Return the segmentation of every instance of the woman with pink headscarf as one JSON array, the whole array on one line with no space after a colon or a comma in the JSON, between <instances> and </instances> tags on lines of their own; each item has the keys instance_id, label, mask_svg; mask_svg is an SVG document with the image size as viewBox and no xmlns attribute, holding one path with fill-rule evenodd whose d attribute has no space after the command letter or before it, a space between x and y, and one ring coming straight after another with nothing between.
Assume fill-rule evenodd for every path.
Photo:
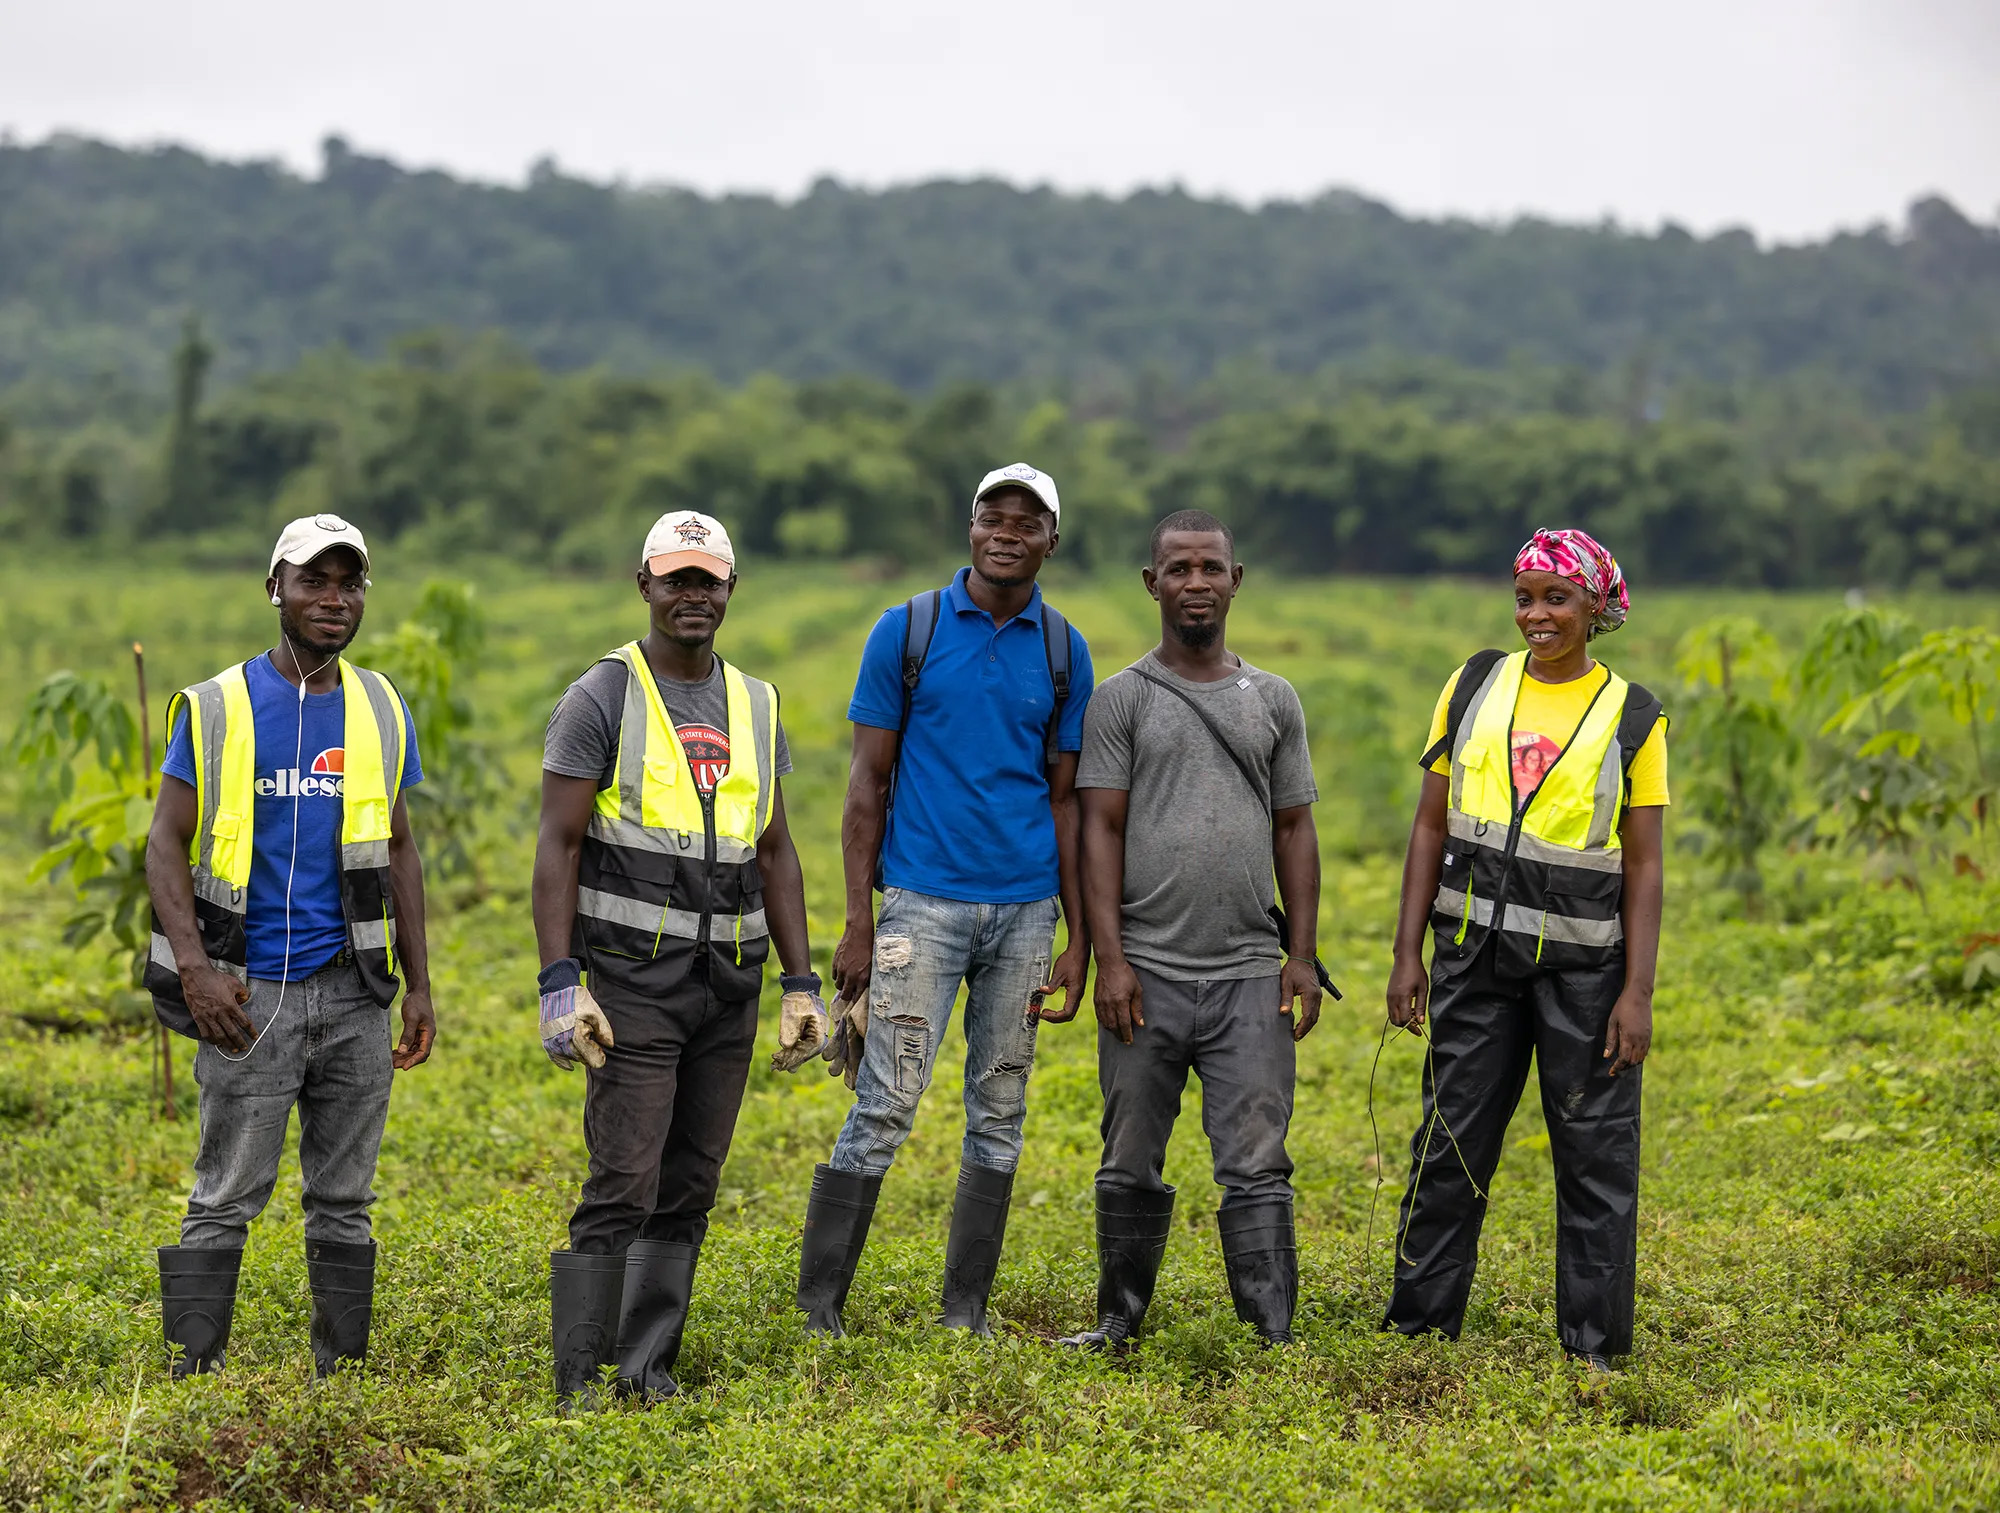
<instances>
[{"instance_id":1,"label":"woman with pink headscarf","mask_svg":"<svg viewBox=\"0 0 2000 1513\"><path fill-rule=\"evenodd\" d=\"M1556 1180L1558 1334L1567 1354L1594 1372L1633 1348L1641 1066L1649 1050L1662 898L1662 817L1668 801L1665 720L1658 699L1592 658L1592 642L1624 624L1630 597L1616 559L1583 530L1542 530L1521 548L1514 561L1515 618L1525 649L1476 653L1449 681L1437 702L1405 870L1387 1007L1391 1023L1429 1033L1423 1108L1397 1233L1395 1285L1383 1327L1456 1337L1463 1323L1489 1187L1532 1060L1537 1067ZM1428 971L1422 953L1427 923L1433 942Z\"/></svg>"}]
</instances>

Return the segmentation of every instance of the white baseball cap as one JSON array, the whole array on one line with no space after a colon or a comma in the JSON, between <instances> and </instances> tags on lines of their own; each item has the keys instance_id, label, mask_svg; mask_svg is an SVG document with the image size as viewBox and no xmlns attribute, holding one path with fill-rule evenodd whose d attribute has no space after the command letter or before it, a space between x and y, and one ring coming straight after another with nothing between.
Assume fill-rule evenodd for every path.
<instances>
[{"instance_id":1,"label":"white baseball cap","mask_svg":"<svg viewBox=\"0 0 2000 1513\"><path fill-rule=\"evenodd\" d=\"M370 570L369 554L361 531L338 515L324 513L292 520L283 530L273 550L269 572L274 575L280 561L304 566L333 546L350 547L360 557L364 573Z\"/></svg>"},{"instance_id":2,"label":"white baseball cap","mask_svg":"<svg viewBox=\"0 0 2000 1513\"><path fill-rule=\"evenodd\" d=\"M734 552L728 533L719 521L705 514L686 510L671 512L660 517L649 531L642 552L642 561L654 576L664 576L684 567L698 567L725 581L734 575Z\"/></svg>"},{"instance_id":3,"label":"white baseball cap","mask_svg":"<svg viewBox=\"0 0 2000 1513\"><path fill-rule=\"evenodd\" d=\"M1060 500L1056 484L1051 476L1025 463L1016 463L989 471L976 490L973 502L974 510L988 494L1003 486L1023 488L1035 496L1046 506L1059 527L1060 521Z\"/></svg>"}]
</instances>

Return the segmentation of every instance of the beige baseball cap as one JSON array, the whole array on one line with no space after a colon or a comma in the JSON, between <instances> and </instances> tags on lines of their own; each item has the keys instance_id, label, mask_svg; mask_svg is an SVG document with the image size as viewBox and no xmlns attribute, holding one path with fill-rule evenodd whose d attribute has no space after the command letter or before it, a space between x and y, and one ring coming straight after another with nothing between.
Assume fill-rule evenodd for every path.
<instances>
[{"instance_id":1,"label":"beige baseball cap","mask_svg":"<svg viewBox=\"0 0 2000 1513\"><path fill-rule=\"evenodd\" d=\"M986 475L975 492L973 503L975 511L982 500L990 493L1001 487L1018 487L1026 490L1037 498L1047 507L1059 527L1060 523L1060 499L1055 482L1051 476L1025 463L1016 463L993 470Z\"/></svg>"},{"instance_id":2,"label":"beige baseball cap","mask_svg":"<svg viewBox=\"0 0 2000 1513\"><path fill-rule=\"evenodd\" d=\"M362 532L338 515L323 513L293 520L284 528L273 550L269 571L274 575L280 561L304 566L333 546L347 546L360 557L364 572L370 571L369 555Z\"/></svg>"},{"instance_id":3,"label":"beige baseball cap","mask_svg":"<svg viewBox=\"0 0 2000 1513\"><path fill-rule=\"evenodd\" d=\"M725 581L735 574L734 550L726 530L717 519L695 511L673 511L660 517L649 531L642 552L642 561L654 576L664 576L684 567L697 567Z\"/></svg>"}]
</instances>

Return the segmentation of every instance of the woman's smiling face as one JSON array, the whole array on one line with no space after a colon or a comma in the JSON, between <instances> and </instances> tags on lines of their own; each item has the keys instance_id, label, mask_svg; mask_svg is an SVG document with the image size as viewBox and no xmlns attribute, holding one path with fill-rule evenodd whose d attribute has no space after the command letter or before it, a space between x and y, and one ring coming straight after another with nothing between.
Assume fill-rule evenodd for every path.
<instances>
[{"instance_id":1,"label":"woman's smiling face","mask_svg":"<svg viewBox=\"0 0 2000 1513\"><path fill-rule=\"evenodd\" d=\"M1590 593L1574 580L1545 571L1529 570L1516 574L1516 623L1535 661L1555 663L1584 654L1596 608Z\"/></svg>"}]
</instances>

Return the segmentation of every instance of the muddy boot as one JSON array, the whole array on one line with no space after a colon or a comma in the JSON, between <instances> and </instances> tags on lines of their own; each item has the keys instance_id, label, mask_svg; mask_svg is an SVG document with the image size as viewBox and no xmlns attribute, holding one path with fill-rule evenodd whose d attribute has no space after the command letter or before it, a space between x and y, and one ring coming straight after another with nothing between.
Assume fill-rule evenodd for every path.
<instances>
[{"instance_id":1,"label":"muddy boot","mask_svg":"<svg viewBox=\"0 0 2000 1513\"><path fill-rule=\"evenodd\" d=\"M671 1372L682 1343L700 1244L638 1239L626 1251L615 1355L621 1393L652 1403L676 1395L680 1389Z\"/></svg>"},{"instance_id":2,"label":"muddy boot","mask_svg":"<svg viewBox=\"0 0 2000 1513\"><path fill-rule=\"evenodd\" d=\"M999 1262L1015 1174L969 1164L961 1168L945 1257L942 1323L947 1327L968 1329L982 1337L993 1334L986 1315L986 1305Z\"/></svg>"},{"instance_id":3,"label":"muddy boot","mask_svg":"<svg viewBox=\"0 0 2000 1513\"><path fill-rule=\"evenodd\" d=\"M328 1377L344 1363L359 1365L365 1358L372 1320L372 1302L376 1248L372 1240L358 1244L308 1240L306 1246L309 1286L312 1297L310 1336L317 1378Z\"/></svg>"},{"instance_id":4,"label":"muddy boot","mask_svg":"<svg viewBox=\"0 0 2000 1513\"><path fill-rule=\"evenodd\" d=\"M1096 1328L1061 1340L1062 1344L1085 1349L1125 1349L1134 1341L1151 1298L1170 1232L1176 1190L1170 1187L1158 1192L1099 1186L1096 1191L1096 1222L1100 1269Z\"/></svg>"},{"instance_id":5,"label":"muddy boot","mask_svg":"<svg viewBox=\"0 0 2000 1513\"><path fill-rule=\"evenodd\" d=\"M594 1402L600 1367L614 1359L625 1266L624 1254L603 1255L558 1251L551 1253L551 1307L555 1386L559 1402L567 1406L580 1393L586 1402Z\"/></svg>"},{"instance_id":6,"label":"muddy boot","mask_svg":"<svg viewBox=\"0 0 2000 1513\"><path fill-rule=\"evenodd\" d=\"M842 1336L842 1311L862 1251L882 1184L882 1177L847 1173L822 1164L815 1168L803 1234L797 1306L806 1313L806 1332Z\"/></svg>"},{"instance_id":7,"label":"muddy boot","mask_svg":"<svg viewBox=\"0 0 2000 1513\"><path fill-rule=\"evenodd\" d=\"M1218 1213L1218 1225L1230 1290L1238 1319L1253 1325L1265 1346L1291 1343L1291 1325L1297 1302L1297 1258L1291 1202L1267 1201L1233 1208L1226 1207Z\"/></svg>"},{"instance_id":8,"label":"muddy boot","mask_svg":"<svg viewBox=\"0 0 2000 1513\"><path fill-rule=\"evenodd\" d=\"M230 1332L242 1254L241 1249L200 1249L177 1246L158 1247L164 1334L171 1358L173 1378L177 1380L199 1372L217 1371L222 1367Z\"/></svg>"}]
</instances>

